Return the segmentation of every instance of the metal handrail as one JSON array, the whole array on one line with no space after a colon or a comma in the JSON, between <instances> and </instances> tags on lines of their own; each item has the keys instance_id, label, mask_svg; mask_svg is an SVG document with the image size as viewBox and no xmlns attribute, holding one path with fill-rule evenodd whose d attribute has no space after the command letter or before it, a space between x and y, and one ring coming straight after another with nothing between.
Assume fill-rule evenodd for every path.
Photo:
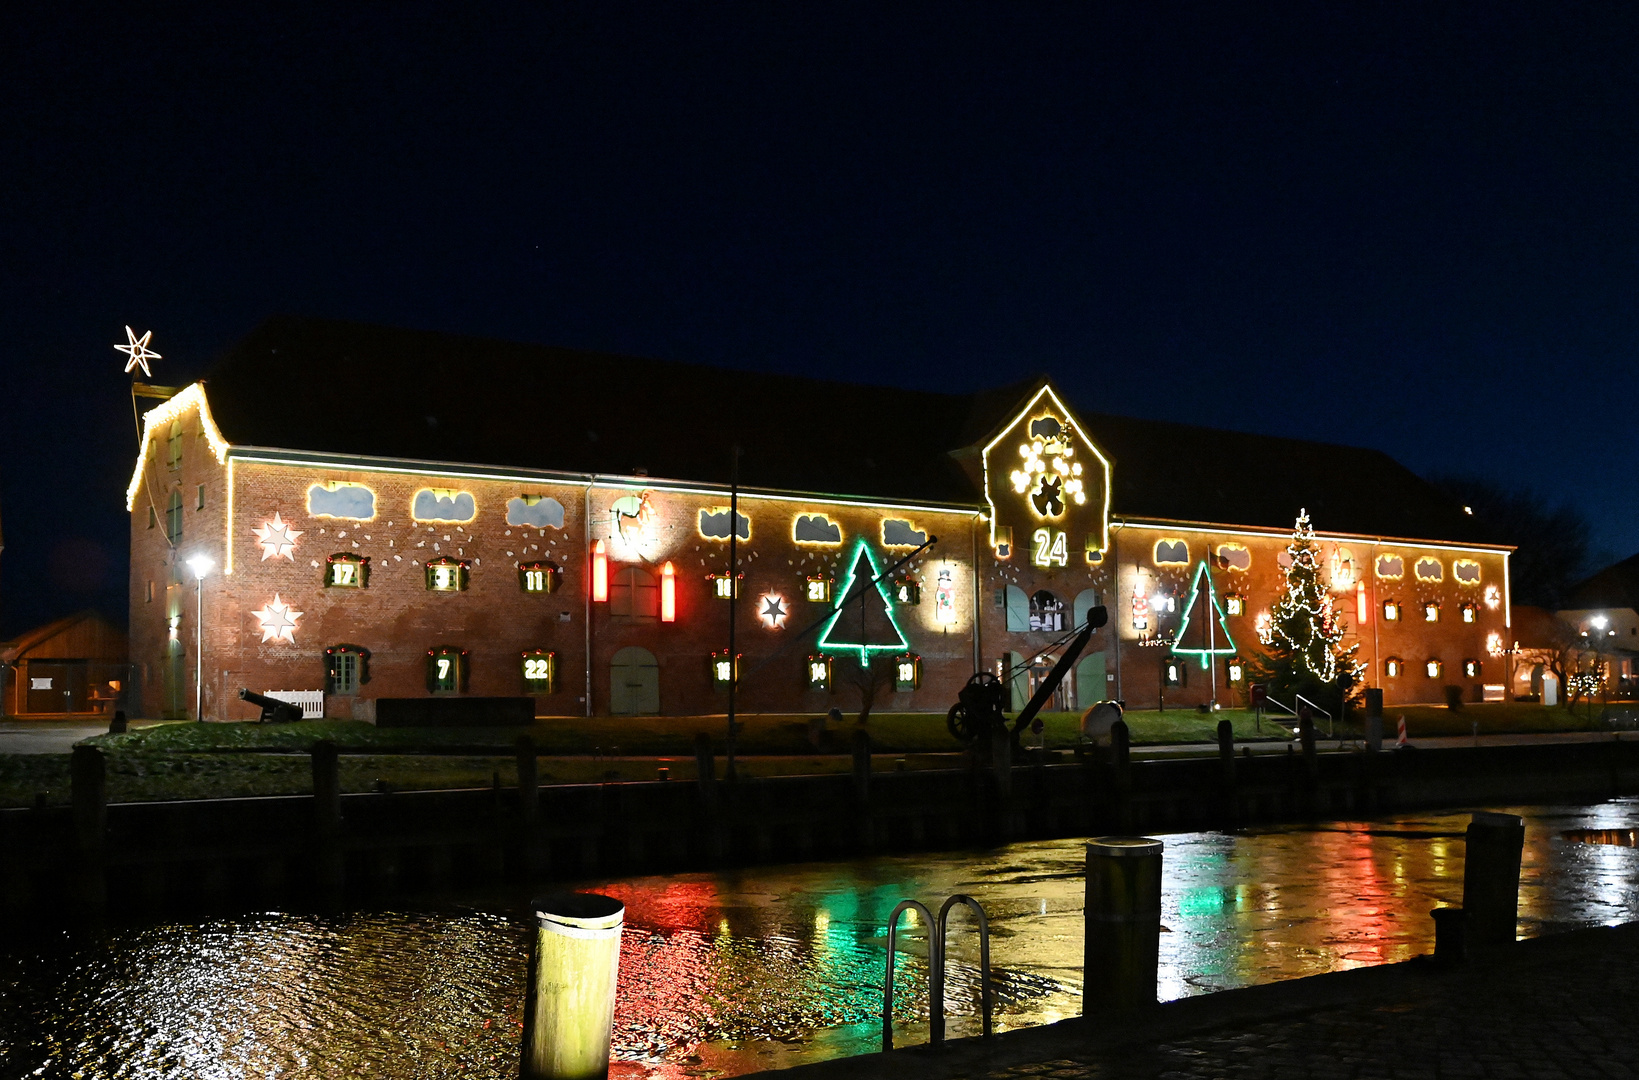
<instances>
[{"instance_id":1,"label":"metal handrail","mask_svg":"<svg viewBox=\"0 0 1639 1080\"><path fill-rule=\"evenodd\" d=\"M933 972L930 993L930 1043L943 1043L945 1036L945 987L948 917L952 907L963 903L972 910L977 921L980 947L980 976L983 1037L988 1038L992 1035L992 1005L990 979L988 920L982 907L971 895L955 894L948 898L942 906L937 919L938 956L937 969Z\"/></svg>"},{"instance_id":2,"label":"metal handrail","mask_svg":"<svg viewBox=\"0 0 1639 1080\"><path fill-rule=\"evenodd\" d=\"M942 971L942 959L939 939L935 931L936 921L927 907L917 900L903 900L893 910L888 924L886 970L884 989L882 1049L888 1051L893 1049L892 1034L892 1017L897 924L900 914L909 908L920 912L929 931L930 967L935 971Z\"/></svg>"}]
</instances>

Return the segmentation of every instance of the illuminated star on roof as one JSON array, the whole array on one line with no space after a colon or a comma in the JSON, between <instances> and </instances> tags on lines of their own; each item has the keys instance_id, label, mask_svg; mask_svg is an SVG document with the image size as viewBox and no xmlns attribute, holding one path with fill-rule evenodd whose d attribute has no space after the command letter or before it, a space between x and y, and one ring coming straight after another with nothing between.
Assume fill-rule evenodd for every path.
<instances>
[{"instance_id":1,"label":"illuminated star on roof","mask_svg":"<svg viewBox=\"0 0 1639 1080\"><path fill-rule=\"evenodd\" d=\"M271 520L258 527L253 527L252 531L262 548L262 560L282 555L294 562L293 552L297 540L305 531L293 529L289 523L283 523L280 515L277 511Z\"/></svg>"},{"instance_id":2,"label":"illuminated star on roof","mask_svg":"<svg viewBox=\"0 0 1639 1080\"><path fill-rule=\"evenodd\" d=\"M276 593L274 599L259 610L251 613L260 623L263 643L280 640L294 644L294 631L303 612L293 610L290 606L282 601L280 595Z\"/></svg>"},{"instance_id":3,"label":"illuminated star on roof","mask_svg":"<svg viewBox=\"0 0 1639 1080\"><path fill-rule=\"evenodd\" d=\"M788 614L786 609L784 597L777 594L769 593L763 595L759 600L759 615L765 626L770 629L782 629Z\"/></svg>"},{"instance_id":4,"label":"illuminated star on roof","mask_svg":"<svg viewBox=\"0 0 1639 1080\"><path fill-rule=\"evenodd\" d=\"M125 353L129 358L124 370L128 374L140 366L143 377L152 377L148 361L162 358L160 354L149 349L148 344L151 339L152 331L147 331L139 339L129 325L125 327L128 337L128 343L113 346L116 350Z\"/></svg>"}]
</instances>

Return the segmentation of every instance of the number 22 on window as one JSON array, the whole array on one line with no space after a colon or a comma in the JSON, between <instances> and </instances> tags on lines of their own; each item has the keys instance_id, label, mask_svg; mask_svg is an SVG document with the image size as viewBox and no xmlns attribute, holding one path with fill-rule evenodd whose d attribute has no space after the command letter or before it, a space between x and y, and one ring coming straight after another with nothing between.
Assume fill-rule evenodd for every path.
<instances>
[{"instance_id":1,"label":"number 22 on window","mask_svg":"<svg viewBox=\"0 0 1639 1080\"><path fill-rule=\"evenodd\" d=\"M1035 565L1045 567L1053 565L1068 566L1068 549L1066 532L1038 528L1033 535L1035 545L1032 560Z\"/></svg>"},{"instance_id":2,"label":"number 22 on window","mask_svg":"<svg viewBox=\"0 0 1639 1080\"><path fill-rule=\"evenodd\" d=\"M525 664L525 678L530 681L546 681L549 677L549 661L543 657L538 659L526 659Z\"/></svg>"}]
</instances>

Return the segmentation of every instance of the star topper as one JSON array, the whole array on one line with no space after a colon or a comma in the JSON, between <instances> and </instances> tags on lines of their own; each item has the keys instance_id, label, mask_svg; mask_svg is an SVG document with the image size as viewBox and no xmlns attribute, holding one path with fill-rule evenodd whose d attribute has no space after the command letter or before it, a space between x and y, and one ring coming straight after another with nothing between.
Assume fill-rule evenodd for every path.
<instances>
[{"instance_id":1,"label":"star topper","mask_svg":"<svg viewBox=\"0 0 1639 1080\"><path fill-rule=\"evenodd\" d=\"M139 339L128 324L125 328L128 338L128 344L112 346L118 351L125 353L129 358L124 370L128 374L136 368L140 367L144 377L152 378L148 361L162 358L160 354L149 349L148 344L152 336L152 330L146 331Z\"/></svg>"},{"instance_id":2,"label":"star topper","mask_svg":"<svg viewBox=\"0 0 1639 1080\"><path fill-rule=\"evenodd\" d=\"M293 552L297 540L305 531L291 528L291 524L282 522L280 514L276 511L271 521L251 529L262 549L262 561L282 555L294 562Z\"/></svg>"},{"instance_id":3,"label":"star topper","mask_svg":"<svg viewBox=\"0 0 1639 1080\"><path fill-rule=\"evenodd\" d=\"M786 602L784 597L778 594L766 593L759 600L759 616L767 629L782 629L789 613L786 607Z\"/></svg>"},{"instance_id":4,"label":"star topper","mask_svg":"<svg viewBox=\"0 0 1639 1080\"><path fill-rule=\"evenodd\" d=\"M281 640L294 644L294 633L297 623L304 612L292 610L290 606L282 601L280 595L276 593L274 599L259 610L251 613L261 623L262 643Z\"/></svg>"}]
</instances>

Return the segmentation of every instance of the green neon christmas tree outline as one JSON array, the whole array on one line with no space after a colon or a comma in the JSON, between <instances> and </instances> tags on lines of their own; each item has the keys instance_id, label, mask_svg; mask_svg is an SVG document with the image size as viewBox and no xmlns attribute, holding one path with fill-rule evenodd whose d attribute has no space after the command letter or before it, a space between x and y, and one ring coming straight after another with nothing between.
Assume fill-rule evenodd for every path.
<instances>
[{"instance_id":1,"label":"green neon christmas tree outline","mask_svg":"<svg viewBox=\"0 0 1639 1080\"><path fill-rule=\"evenodd\" d=\"M881 573L864 540L860 538L856 542L851 558L847 580L839 591L834 610L821 633L818 642L820 648L849 649L858 650L861 666L868 665L870 651L895 650L909 651L909 643L893 614L892 600L881 578ZM830 637L840 621L844 608L853 592L855 583L859 577L859 566L863 559L883 605L883 611L888 623L898 640L893 643L874 643L833 641ZM863 606L866 599L862 597L859 602Z\"/></svg>"},{"instance_id":2,"label":"green neon christmas tree outline","mask_svg":"<svg viewBox=\"0 0 1639 1080\"><path fill-rule=\"evenodd\" d=\"M1206 576L1208 596L1217 618L1219 628L1223 633L1228 647L1215 647L1187 648L1174 644L1172 653L1199 657L1203 669L1210 668L1210 658L1216 656L1233 656L1238 652L1225 620L1226 616L1219 599L1206 560L1202 558L1191 586L1190 597L1183 612L1178 630L1175 635L1175 641L1183 642L1189 625L1190 615L1198 597L1201 577Z\"/></svg>"}]
</instances>

